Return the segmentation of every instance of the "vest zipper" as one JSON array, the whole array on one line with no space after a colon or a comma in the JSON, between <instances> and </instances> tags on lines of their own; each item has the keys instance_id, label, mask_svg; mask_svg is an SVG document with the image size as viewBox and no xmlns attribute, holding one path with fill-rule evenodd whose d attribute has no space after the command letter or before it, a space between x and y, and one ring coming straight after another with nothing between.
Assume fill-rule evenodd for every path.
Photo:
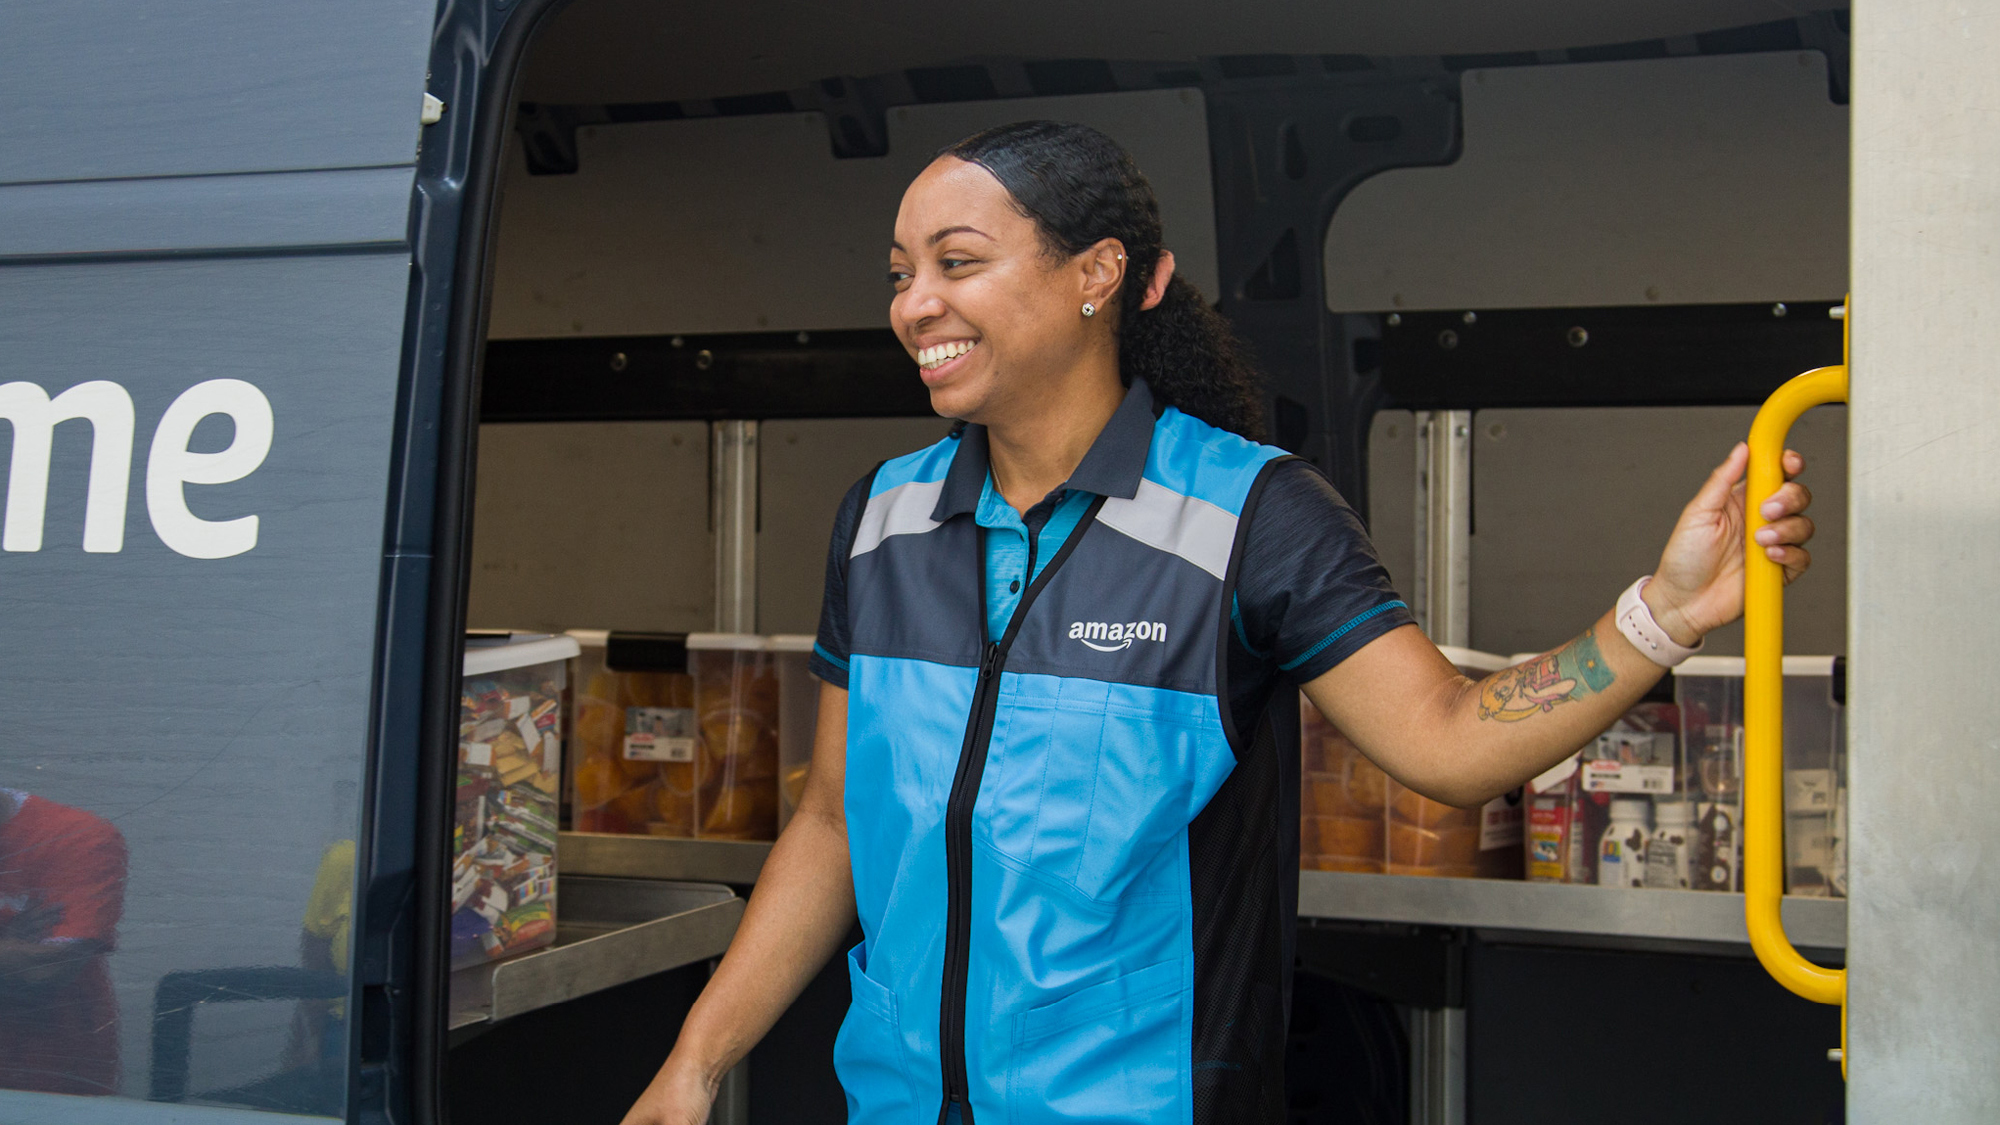
<instances>
[{"instance_id":1,"label":"vest zipper","mask_svg":"<svg viewBox=\"0 0 2000 1125\"><path fill-rule=\"evenodd\" d=\"M1027 574L1032 578L998 642L989 642L982 653L972 708L948 800L945 823L947 862L947 926L940 1026L940 1041L944 1094L938 1121L944 1125L954 1104L960 1108L960 1125L975 1125L964 1050L965 1001L969 971L971 857L973 814L995 719L1000 678L1010 649L1031 605L1092 524L1105 498L1099 495L1092 502L1065 539L1065 543L1038 576L1035 571L1036 533L1028 534ZM982 599L979 628L985 631L984 537L979 535Z\"/></svg>"}]
</instances>

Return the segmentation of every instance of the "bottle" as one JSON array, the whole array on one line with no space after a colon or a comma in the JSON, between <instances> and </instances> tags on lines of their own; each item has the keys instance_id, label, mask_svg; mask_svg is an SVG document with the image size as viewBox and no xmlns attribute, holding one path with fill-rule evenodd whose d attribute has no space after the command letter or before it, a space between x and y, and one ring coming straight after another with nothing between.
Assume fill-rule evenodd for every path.
<instances>
[{"instance_id":1,"label":"bottle","mask_svg":"<svg viewBox=\"0 0 2000 1125\"><path fill-rule=\"evenodd\" d=\"M1690 889L1730 892L1738 890L1739 846L1737 809L1734 805L1718 801L1704 801L1696 810L1689 867Z\"/></svg>"},{"instance_id":2,"label":"bottle","mask_svg":"<svg viewBox=\"0 0 2000 1125\"><path fill-rule=\"evenodd\" d=\"M1597 886L1639 887L1644 885L1644 855L1648 829L1647 824L1650 802L1644 798L1616 798L1611 803L1610 819L1600 840L1598 852Z\"/></svg>"},{"instance_id":3,"label":"bottle","mask_svg":"<svg viewBox=\"0 0 2000 1125\"><path fill-rule=\"evenodd\" d=\"M1658 802L1653 808L1657 826L1646 846L1644 884L1648 888L1689 889L1689 860L1691 848L1691 811L1686 803L1678 800Z\"/></svg>"}]
</instances>

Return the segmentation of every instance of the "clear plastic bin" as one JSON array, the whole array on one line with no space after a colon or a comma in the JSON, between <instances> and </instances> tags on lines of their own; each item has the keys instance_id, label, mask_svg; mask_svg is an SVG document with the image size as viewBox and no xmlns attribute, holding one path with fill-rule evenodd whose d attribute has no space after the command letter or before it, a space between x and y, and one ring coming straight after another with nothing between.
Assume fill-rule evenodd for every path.
<instances>
[{"instance_id":1,"label":"clear plastic bin","mask_svg":"<svg viewBox=\"0 0 2000 1125\"><path fill-rule=\"evenodd\" d=\"M562 756L562 713L568 661L579 653L578 642L567 636L513 635L468 637L464 656L451 885L451 963L455 969L547 945L555 939L556 901L555 855Z\"/></svg>"},{"instance_id":2,"label":"clear plastic bin","mask_svg":"<svg viewBox=\"0 0 2000 1125\"><path fill-rule=\"evenodd\" d=\"M1542 882L1595 883L1597 858L1613 800L1624 797L1646 796L1656 801L1679 800L1684 787L1679 765L1679 710L1675 704L1647 701L1637 704L1607 730L1569 758L1530 781L1525 788L1526 826L1524 841L1527 879Z\"/></svg>"},{"instance_id":3,"label":"clear plastic bin","mask_svg":"<svg viewBox=\"0 0 2000 1125\"><path fill-rule=\"evenodd\" d=\"M779 757L779 828L783 828L796 810L803 794L810 765L817 722L818 682L809 669L809 661L815 638L809 635L773 635L769 642L778 671L779 691L778 751Z\"/></svg>"},{"instance_id":4,"label":"clear plastic bin","mask_svg":"<svg viewBox=\"0 0 2000 1125\"><path fill-rule=\"evenodd\" d=\"M1784 660L1784 746L1787 894L1824 896L1842 893L1845 885L1843 710L1834 698L1835 657L1787 656ZM1742 692L1744 661L1741 657L1692 657L1676 669L1676 694L1683 718L1682 767L1692 808L1690 886L1706 890L1741 890L1742 755L1743 751Z\"/></svg>"},{"instance_id":5,"label":"clear plastic bin","mask_svg":"<svg viewBox=\"0 0 2000 1125\"><path fill-rule=\"evenodd\" d=\"M581 647L574 679L570 783L571 826L578 831L691 837L695 834L698 780L694 679L688 674L686 636L674 634L607 633L600 630L572 630Z\"/></svg>"},{"instance_id":6,"label":"clear plastic bin","mask_svg":"<svg viewBox=\"0 0 2000 1125\"><path fill-rule=\"evenodd\" d=\"M1323 717L1311 703L1301 696L1302 763L1301 810L1301 867L1307 870L1382 873L1385 853L1384 820L1388 777Z\"/></svg>"},{"instance_id":7,"label":"clear plastic bin","mask_svg":"<svg viewBox=\"0 0 2000 1125\"><path fill-rule=\"evenodd\" d=\"M744 840L773 840L778 824L780 685L773 654L765 637L743 634L691 634L687 641L690 670L693 675L698 746L694 811L695 835L701 838Z\"/></svg>"},{"instance_id":8,"label":"clear plastic bin","mask_svg":"<svg viewBox=\"0 0 2000 1125\"><path fill-rule=\"evenodd\" d=\"M1477 808L1456 808L1424 797L1388 777L1303 698L1301 702L1301 865L1302 869L1435 876L1519 878L1521 867L1523 811L1520 793L1509 794ZM1468 675L1483 676L1508 665L1502 657L1447 647L1443 652Z\"/></svg>"},{"instance_id":9,"label":"clear plastic bin","mask_svg":"<svg viewBox=\"0 0 2000 1125\"><path fill-rule=\"evenodd\" d=\"M1462 809L1431 800L1389 778L1387 796L1385 872L1393 874L1460 877L1521 878L1523 865L1523 794L1517 790L1476 808ZM1503 656L1442 645L1439 650L1465 675L1479 680L1514 663Z\"/></svg>"}]
</instances>

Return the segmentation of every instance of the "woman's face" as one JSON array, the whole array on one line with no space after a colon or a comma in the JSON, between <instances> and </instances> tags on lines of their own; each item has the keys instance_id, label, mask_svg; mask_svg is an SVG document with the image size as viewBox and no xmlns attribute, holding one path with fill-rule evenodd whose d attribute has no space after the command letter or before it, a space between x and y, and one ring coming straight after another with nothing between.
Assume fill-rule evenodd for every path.
<instances>
[{"instance_id":1,"label":"woman's face","mask_svg":"<svg viewBox=\"0 0 2000 1125\"><path fill-rule=\"evenodd\" d=\"M931 164L907 189L897 216L890 257L891 325L913 357L939 415L987 424L999 419L1033 415L1091 342L1080 308L1094 287L1084 266L1049 256L1032 220L1019 213L1006 189L983 166L946 156Z\"/></svg>"}]
</instances>

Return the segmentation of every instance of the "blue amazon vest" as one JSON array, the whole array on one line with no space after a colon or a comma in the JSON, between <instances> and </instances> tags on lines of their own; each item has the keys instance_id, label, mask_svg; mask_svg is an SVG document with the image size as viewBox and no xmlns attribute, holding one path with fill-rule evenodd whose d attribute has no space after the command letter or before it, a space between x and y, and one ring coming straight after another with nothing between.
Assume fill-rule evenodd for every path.
<instances>
[{"instance_id":1,"label":"blue amazon vest","mask_svg":"<svg viewBox=\"0 0 2000 1125\"><path fill-rule=\"evenodd\" d=\"M854 535L846 576L852 632L844 812L863 942L847 955L853 999L834 1052L854 1124L942 1123L955 1107L964 1125L1274 1121L1269 1076L1280 1073L1292 895L1283 873L1296 870L1296 797L1287 814L1268 721L1261 739L1232 728L1223 673L1240 517L1280 450L1255 444L1168 408L1156 415L1144 382L1137 384L1070 486L1096 493L1088 512L1027 590L998 643L987 640L981 534L968 505L988 471L978 427L878 467ZM1260 746L1257 770L1239 772L1238 761ZM1227 785L1240 796L1211 809Z\"/></svg>"}]
</instances>

